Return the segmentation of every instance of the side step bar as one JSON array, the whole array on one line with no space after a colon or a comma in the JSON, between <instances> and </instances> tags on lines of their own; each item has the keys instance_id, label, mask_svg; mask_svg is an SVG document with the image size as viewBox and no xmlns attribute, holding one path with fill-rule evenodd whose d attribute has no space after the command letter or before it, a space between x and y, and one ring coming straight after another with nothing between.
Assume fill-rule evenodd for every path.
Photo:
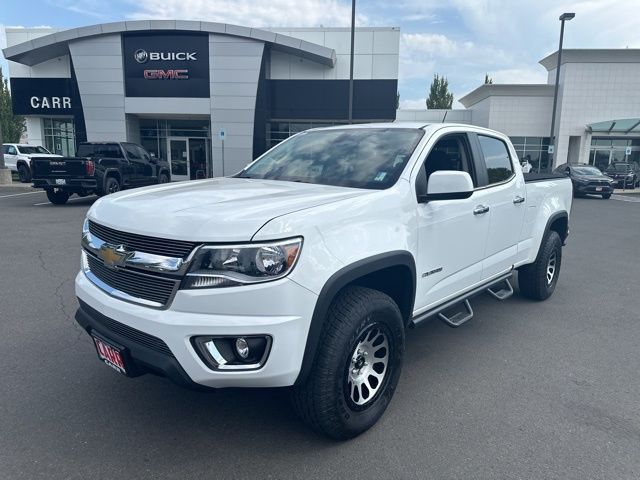
<instances>
[{"instance_id":1,"label":"side step bar","mask_svg":"<svg viewBox=\"0 0 640 480\"><path fill-rule=\"evenodd\" d=\"M461 325L473 317L473 312L468 302L469 298L482 293L492 287L500 285L509 279L513 273L513 268L509 272L502 275L465 293L458 297L448 301L412 318L410 325L415 326L436 316L452 327L456 327ZM464 302L465 311L452 315L446 315L446 311ZM445 317L452 321L447 323L439 314L443 312ZM495 291L498 293L502 292L504 288ZM509 282L509 288L513 291Z\"/></svg>"},{"instance_id":2,"label":"side step bar","mask_svg":"<svg viewBox=\"0 0 640 480\"><path fill-rule=\"evenodd\" d=\"M491 286L487 288L487 292L497 300L502 301L512 296L514 292L514 290L508 278L503 281L498 283Z\"/></svg>"},{"instance_id":3,"label":"side step bar","mask_svg":"<svg viewBox=\"0 0 640 480\"><path fill-rule=\"evenodd\" d=\"M472 319L474 314L468 299L467 299L458 304L465 308L456 312L449 316L446 315L445 312L440 312L438 315L439 318L448 325L455 328L463 324ZM447 310L452 310L457 306L454 306Z\"/></svg>"}]
</instances>

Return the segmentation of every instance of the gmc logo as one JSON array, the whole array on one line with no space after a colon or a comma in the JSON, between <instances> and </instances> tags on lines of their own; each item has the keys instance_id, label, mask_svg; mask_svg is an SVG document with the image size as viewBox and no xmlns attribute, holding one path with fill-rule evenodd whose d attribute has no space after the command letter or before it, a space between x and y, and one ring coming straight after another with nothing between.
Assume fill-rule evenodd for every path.
<instances>
[{"instance_id":1,"label":"gmc logo","mask_svg":"<svg viewBox=\"0 0 640 480\"><path fill-rule=\"evenodd\" d=\"M181 80L189 78L188 69L169 69L165 70L161 69L149 69L144 71L144 78L152 80L157 79L174 79Z\"/></svg>"}]
</instances>

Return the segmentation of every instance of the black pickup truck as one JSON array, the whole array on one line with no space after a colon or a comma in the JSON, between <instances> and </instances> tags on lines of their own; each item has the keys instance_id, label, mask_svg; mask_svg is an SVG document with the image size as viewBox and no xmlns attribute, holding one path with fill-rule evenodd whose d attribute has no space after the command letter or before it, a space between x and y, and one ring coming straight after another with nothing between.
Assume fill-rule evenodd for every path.
<instances>
[{"instance_id":1,"label":"black pickup truck","mask_svg":"<svg viewBox=\"0 0 640 480\"><path fill-rule=\"evenodd\" d=\"M152 156L142 147L136 144L127 142L86 142L78 144L77 157L43 157L32 160L32 178L34 188L45 188L50 203L64 205L72 194L83 196L94 194L101 196L116 192L123 189L168 182L170 181L170 172L168 163Z\"/></svg>"}]
</instances>

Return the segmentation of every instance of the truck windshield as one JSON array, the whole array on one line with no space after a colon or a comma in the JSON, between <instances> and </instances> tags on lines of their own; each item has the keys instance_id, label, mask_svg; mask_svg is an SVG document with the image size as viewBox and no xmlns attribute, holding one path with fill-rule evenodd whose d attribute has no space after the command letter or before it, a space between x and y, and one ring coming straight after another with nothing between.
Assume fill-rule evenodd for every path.
<instances>
[{"instance_id":1,"label":"truck windshield","mask_svg":"<svg viewBox=\"0 0 640 480\"><path fill-rule=\"evenodd\" d=\"M237 175L241 178L250 178L302 182L317 184L370 189L385 189L395 184L418 143L424 134L424 130L409 128L345 128L304 132L274 148Z\"/></svg>"},{"instance_id":2,"label":"truck windshield","mask_svg":"<svg viewBox=\"0 0 640 480\"><path fill-rule=\"evenodd\" d=\"M76 153L77 157L86 157L93 158L91 157L110 158L122 158L122 153L119 144L80 144Z\"/></svg>"},{"instance_id":3,"label":"truck windshield","mask_svg":"<svg viewBox=\"0 0 640 480\"><path fill-rule=\"evenodd\" d=\"M48 155L52 154L49 151L44 148L40 146L20 146L19 145L18 150L21 154L44 154Z\"/></svg>"}]
</instances>

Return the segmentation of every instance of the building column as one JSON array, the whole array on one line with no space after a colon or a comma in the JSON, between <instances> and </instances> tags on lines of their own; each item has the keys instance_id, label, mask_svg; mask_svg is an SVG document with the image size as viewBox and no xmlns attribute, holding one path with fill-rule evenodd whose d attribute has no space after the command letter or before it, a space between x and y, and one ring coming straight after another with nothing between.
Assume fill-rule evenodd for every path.
<instances>
[{"instance_id":1,"label":"building column","mask_svg":"<svg viewBox=\"0 0 640 480\"><path fill-rule=\"evenodd\" d=\"M213 176L229 175L237 172L253 160L253 148L254 124L257 92L265 42L219 34L210 34L209 39L212 153L213 163ZM225 130L224 151L224 171L222 163L222 143L218 135L221 129Z\"/></svg>"}]
</instances>

